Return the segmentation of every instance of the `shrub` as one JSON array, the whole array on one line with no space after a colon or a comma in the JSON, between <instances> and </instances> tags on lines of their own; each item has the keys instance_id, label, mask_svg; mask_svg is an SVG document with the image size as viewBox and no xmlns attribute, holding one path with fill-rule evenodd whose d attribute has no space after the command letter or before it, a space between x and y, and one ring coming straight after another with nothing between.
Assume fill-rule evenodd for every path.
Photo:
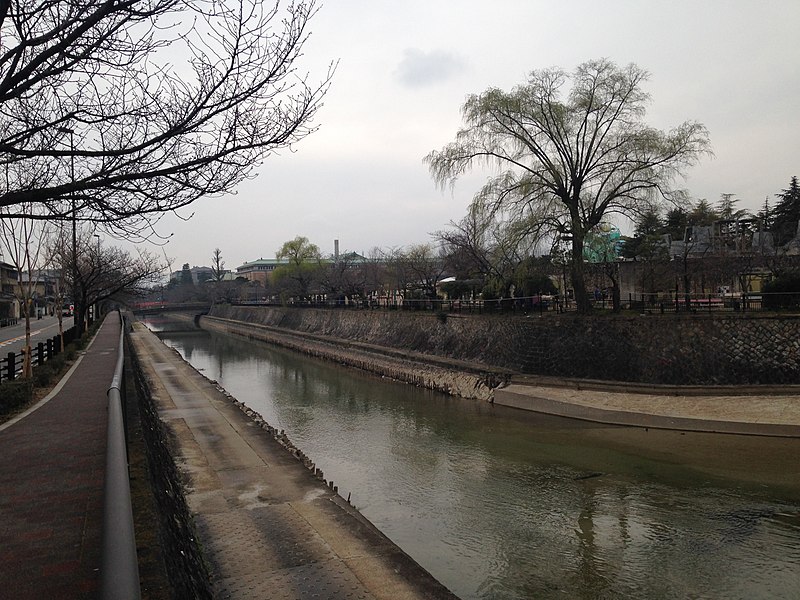
<instances>
[{"instance_id":1,"label":"shrub","mask_svg":"<svg viewBox=\"0 0 800 600\"><path fill-rule=\"evenodd\" d=\"M17 407L31 401L33 397L33 382L30 380L22 380L18 381L3 381L1 388L2 392L0 395L0 414L7 414Z\"/></svg>"},{"instance_id":2,"label":"shrub","mask_svg":"<svg viewBox=\"0 0 800 600\"><path fill-rule=\"evenodd\" d=\"M33 369L33 382L36 387L44 387L49 385L56 372L51 362L53 361L49 361Z\"/></svg>"},{"instance_id":3,"label":"shrub","mask_svg":"<svg viewBox=\"0 0 800 600\"><path fill-rule=\"evenodd\" d=\"M791 275L777 278L767 283L764 287L763 303L765 308L771 309L790 308L796 308L800 307L800 276L796 275Z\"/></svg>"}]
</instances>

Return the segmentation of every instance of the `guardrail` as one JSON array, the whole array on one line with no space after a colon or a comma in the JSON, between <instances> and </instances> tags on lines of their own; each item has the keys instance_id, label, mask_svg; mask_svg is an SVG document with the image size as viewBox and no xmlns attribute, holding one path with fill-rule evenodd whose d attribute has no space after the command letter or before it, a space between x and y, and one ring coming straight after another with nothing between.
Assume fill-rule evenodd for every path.
<instances>
[{"instance_id":1,"label":"guardrail","mask_svg":"<svg viewBox=\"0 0 800 600\"><path fill-rule=\"evenodd\" d=\"M101 597L105 600L137 600L141 597L130 490L127 452L125 418L124 347L125 323L120 313L121 326L118 359L111 385L108 391L108 418L106 468L104 491L104 506L101 579Z\"/></svg>"}]
</instances>

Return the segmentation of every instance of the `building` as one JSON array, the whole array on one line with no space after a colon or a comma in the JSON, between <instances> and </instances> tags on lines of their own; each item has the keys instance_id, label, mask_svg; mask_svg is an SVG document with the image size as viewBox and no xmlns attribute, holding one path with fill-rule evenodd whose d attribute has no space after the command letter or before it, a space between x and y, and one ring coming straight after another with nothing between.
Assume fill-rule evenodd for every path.
<instances>
[{"instance_id":1,"label":"building","mask_svg":"<svg viewBox=\"0 0 800 600\"><path fill-rule=\"evenodd\" d=\"M273 271L280 266L289 264L289 259L265 259L261 258L251 262L247 262L236 268L237 276L246 279L247 281L260 283L262 286L266 286L270 278Z\"/></svg>"},{"instance_id":2,"label":"building","mask_svg":"<svg viewBox=\"0 0 800 600\"><path fill-rule=\"evenodd\" d=\"M63 278L59 270L50 269L34 270L30 275L30 284L28 274L23 272L21 278L24 287L30 286L34 305L31 315L33 317L42 316L45 314L53 314L61 307L56 307L56 297L60 296L63 302L65 293Z\"/></svg>"},{"instance_id":3,"label":"building","mask_svg":"<svg viewBox=\"0 0 800 600\"><path fill-rule=\"evenodd\" d=\"M0 322L5 319L14 319L19 318L20 314L19 307L16 296L18 281L18 271L14 266L4 262L0 262Z\"/></svg>"},{"instance_id":4,"label":"building","mask_svg":"<svg viewBox=\"0 0 800 600\"><path fill-rule=\"evenodd\" d=\"M198 285L206 281L210 281L214 280L214 272L211 267L203 266L195 266L188 269L188 262L182 270L176 271L170 273L170 282L181 283L184 271L188 271L191 275L193 285ZM224 270L223 274L229 273L229 270Z\"/></svg>"}]
</instances>

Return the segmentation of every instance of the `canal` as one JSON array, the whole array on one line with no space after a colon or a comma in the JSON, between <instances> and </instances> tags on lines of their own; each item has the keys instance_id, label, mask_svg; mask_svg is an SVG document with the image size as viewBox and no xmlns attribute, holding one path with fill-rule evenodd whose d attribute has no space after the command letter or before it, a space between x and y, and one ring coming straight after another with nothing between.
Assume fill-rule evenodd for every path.
<instances>
[{"instance_id":1,"label":"canal","mask_svg":"<svg viewBox=\"0 0 800 600\"><path fill-rule=\"evenodd\" d=\"M169 333L170 322L153 318L147 324L197 369L263 416L312 459L366 517L462 599L592 598L800 598L800 440L646 430L596 425L458 399L307 358L260 343L203 331Z\"/></svg>"}]
</instances>

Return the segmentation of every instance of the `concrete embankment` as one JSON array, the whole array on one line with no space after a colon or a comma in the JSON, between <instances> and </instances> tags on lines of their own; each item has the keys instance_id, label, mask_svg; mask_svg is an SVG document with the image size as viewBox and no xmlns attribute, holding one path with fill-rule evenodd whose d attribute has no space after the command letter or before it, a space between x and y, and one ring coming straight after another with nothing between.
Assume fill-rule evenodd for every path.
<instances>
[{"instance_id":1,"label":"concrete embankment","mask_svg":"<svg viewBox=\"0 0 800 600\"><path fill-rule=\"evenodd\" d=\"M800 437L800 394L788 388L783 390L773 389L770 394L760 394L750 389L752 395L710 388L704 392L689 390L652 388L645 392L630 389L625 386L594 386L589 383L564 382L545 385L529 382L525 385L513 384L495 391L494 404L600 423L675 430L789 437Z\"/></svg>"},{"instance_id":2,"label":"concrete embankment","mask_svg":"<svg viewBox=\"0 0 800 600\"><path fill-rule=\"evenodd\" d=\"M252 322L245 322L204 315L199 321L203 328L266 342L309 355L419 386L470 399L490 400L495 388L507 382L512 374L509 370L474 363L402 349L365 343L350 339L333 337Z\"/></svg>"},{"instance_id":3,"label":"concrete embankment","mask_svg":"<svg viewBox=\"0 0 800 600\"><path fill-rule=\"evenodd\" d=\"M519 345L520 331L538 332L544 325L493 319L447 319L445 323L431 315L361 311L333 311L263 307L216 307L213 313L227 317L202 317L201 327L261 340L396 379L463 397L494 401L501 405L602 423L685 430L800 437L800 386L793 384L686 385L694 381L691 376L677 384L590 380L543 375L511 369L505 351L500 351L496 337L507 333L509 347ZM758 319L753 322L783 334L771 343L764 342L764 332L758 334L762 348L751 355L744 371L751 372L766 358L772 364L790 332L798 325L797 319L789 318L783 322L778 319ZM791 381L795 355L798 341L789 342L785 360ZM589 325L554 321L548 327L554 330L573 329ZM737 320L746 333L754 326L750 321ZM482 345L487 351L476 361L474 349ZM623 319L620 331L629 331L630 319ZM659 343L657 339L642 345L643 351ZM450 339L451 347L442 346L439 338ZM486 329L487 323L499 325L493 333ZM577 349L573 363L584 361ZM687 324L679 321L675 327L680 330ZM730 320L724 319L726 329L732 327ZM459 330L458 337L446 328ZM695 345L698 337L693 335L690 342ZM609 357L596 357L601 362Z\"/></svg>"},{"instance_id":4,"label":"concrete embankment","mask_svg":"<svg viewBox=\"0 0 800 600\"><path fill-rule=\"evenodd\" d=\"M338 495L333 482L326 482L311 460L256 415L239 404L216 385L201 375L145 328L138 324L130 337L150 402L167 434L190 519L209 570L212 596L223 598L368 598L383 599L454 598L456 597L374 527L359 512Z\"/></svg>"}]
</instances>

